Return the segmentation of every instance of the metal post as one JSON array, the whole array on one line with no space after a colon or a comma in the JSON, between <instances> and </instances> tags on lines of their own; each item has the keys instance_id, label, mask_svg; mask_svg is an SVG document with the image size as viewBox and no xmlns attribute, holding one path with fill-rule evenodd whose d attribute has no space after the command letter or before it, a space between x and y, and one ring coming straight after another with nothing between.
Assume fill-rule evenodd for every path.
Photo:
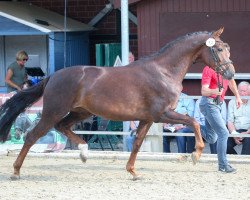
<instances>
[{"instance_id":1,"label":"metal post","mask_svg":"<svg viewBox=\"0 0 250 200\"><path fill-rule=\"evenodd\" d=\"M121 37L122 41L121 41L122 59L122 65L124 66L128 64L129 64L129 32L128 15L128 0L121 0ZM123 149L124 151L127 150L125 139L125 136L123 136ZM129 122L124 121L123 123L123 127L126 127Z\"/></svg>"},{"instance_id":2,"label":"metal post","mask_svg":"<svg viewBox=\"0 0 250 200\"><path fill-rule=\"evenodd\" d=\"M122 62L123 66L129 64L129 30L128 13L128 0L121 0L121 34L122 42L121 41L122 48Z\"/></svg>"},{"instance_id":3,"label":"metal post","mask_svg":"<svg viewBox=\"0 0 250 200\"><path fill-rule=\"evenodd\" d=\"M67 28L67 0L64 0L64 68L66 68L67 56L67 32L66 34Z\"/></svg>"}]
</instances>

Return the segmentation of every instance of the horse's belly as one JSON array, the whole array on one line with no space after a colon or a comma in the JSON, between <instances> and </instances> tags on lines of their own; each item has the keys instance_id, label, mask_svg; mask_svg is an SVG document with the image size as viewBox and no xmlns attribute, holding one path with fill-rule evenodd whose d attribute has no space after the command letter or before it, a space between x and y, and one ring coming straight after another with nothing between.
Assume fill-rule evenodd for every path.
<instances>
[{"instance_id":1,"label":"horse's belly","mask_svg":"<svg viewBox=\"0 0 250 200\"><path fill-rule=\"evenodd\" d=\"M148 109L144 108L141 105L140 107L136 106L136 107L129 104L129 101L127 104L114 102L110 103L104 102L99 102L97 103L92 103L88 105L85 109L94 114L105 118L108 119L121 121L140 120L144 120L150 117L150 112L149 114Z\"/></svg>"}]
</instances>

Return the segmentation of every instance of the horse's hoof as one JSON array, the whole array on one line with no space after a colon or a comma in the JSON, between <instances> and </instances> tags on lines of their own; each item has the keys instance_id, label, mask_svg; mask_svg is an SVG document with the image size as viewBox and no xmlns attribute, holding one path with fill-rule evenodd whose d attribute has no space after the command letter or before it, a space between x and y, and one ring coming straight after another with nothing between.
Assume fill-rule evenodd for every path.
<instances>
[{"instance_id":1,"label":"horse's hoof","mask_svg":"<svg viewBox=\"0 0 250 200\"><path fill-rule=\"evenodd\" d=\"M195 164L197 163L199 159L196 152L192 152L191 157L193 164L193 165L197 165Z\"/></svg>"},{"instance_id":2,"label":"horse's hoof","mask_svg":"<svg viewBox=\"0 0 250 200\"><path fill-rule=\"evenodd\" d=\"M186 155L182 155L176 159L180 162L187 162L188 156Z\"/></svg>"},{"instance_id":3,"label":"horse's hoof","mask_svg":"<svg viewBox=\"0 0 250 200\"><path fill-rule=\"evenodd\" d=\"M88 156L88 144L79 144L78 147L80 151L80 157L83 163L86 163Z\"/></svg>"},{"instance_id":4,"label":"horse's hoof","mask_svg":"<svg viewBox=\"0 0 250 200\"><path fill-rule=\"evenodd\" d=\"M20 176L18 175L12 174L14 175L11 175L10 179L13 181L19 180L20 178Z\"/></svg>"},{"instance_id":5,"label":"horse's hoof","mask_svg":"<svg viewBox=\"0 0 250 200\"><path fill-rule=\"evenodd\" d=\"M87 157L81 154L80 153L80 158L83 163L86 163L87 159Z\"/></svg>"},{"instance_id":6,"label":"horse's hoof","mask_svg":"<svg viewBox=\"0 0 250 200\"><path fill-rule=\"evenodd\" d=\"M142 180L143 178L143 176L141 175L137 175L133 176L133 180L132 178L133 181Z\"/></svg>"}]
</instances>

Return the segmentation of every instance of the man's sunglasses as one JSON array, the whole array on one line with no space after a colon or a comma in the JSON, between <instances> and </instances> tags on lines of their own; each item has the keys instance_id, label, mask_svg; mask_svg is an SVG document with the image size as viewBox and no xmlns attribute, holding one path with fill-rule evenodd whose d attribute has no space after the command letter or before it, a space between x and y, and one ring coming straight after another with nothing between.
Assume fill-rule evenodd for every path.
<instances>
[{"instance_id":1,"label":"man's sunglasses","mask_svg":"<svg viewBox=\"0 0 250 200\"><path fill-rule=\"evenodd\" d=\"M28 61L28 59L24 59L21 61Z\"/></svg>"}]
</instances>

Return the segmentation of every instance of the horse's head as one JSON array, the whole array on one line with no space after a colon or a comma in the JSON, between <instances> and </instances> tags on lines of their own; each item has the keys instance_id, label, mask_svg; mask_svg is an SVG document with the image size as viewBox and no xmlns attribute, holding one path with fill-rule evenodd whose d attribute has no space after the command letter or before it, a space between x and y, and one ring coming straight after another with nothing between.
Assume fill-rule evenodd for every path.
<instances>
[{"instance_id":1,"label":"horse's head","mask_svg":"<svg viewBox=\"0 0 250 200\"><path fill-rule=\"evenodd\" d=\"M232 62L230 59L230 48L228 44L223 42L220 38L220 36L225 28L220 28L220 29L212 33L210 37L207 39L205 44L201 50L201 56L206 64L222 75L225 79L232 79L235 73L235 70Z\"/></svg>"}]
</instances>

